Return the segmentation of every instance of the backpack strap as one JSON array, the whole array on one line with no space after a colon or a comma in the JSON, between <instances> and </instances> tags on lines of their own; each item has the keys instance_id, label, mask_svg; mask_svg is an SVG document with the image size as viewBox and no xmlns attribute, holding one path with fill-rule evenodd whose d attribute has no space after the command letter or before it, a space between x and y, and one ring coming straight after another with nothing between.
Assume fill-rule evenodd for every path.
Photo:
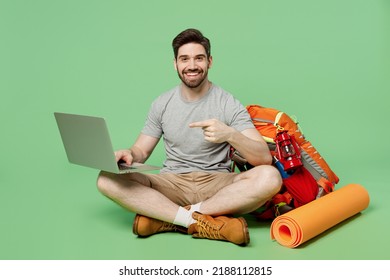
<instances>
[{"instance_id":1,"label":"backpack strap","mask_svg":"<svg viewBox=\"0 0 390 280\"><path fill-rule=\"evenodd\" d=\"M279 111L275 117L275 119L274 126L275 126L277 131L285 130L283 129L285 128L281 126L280 127L279 122L281 118L284 113L285 112Z\"/></svg>"},{"instance_id":2,"label":"backpack strap","mask_svg":"<svg viewBox=\"0 0 390 280\"><path fill-rule=\"evenodd\" d=\"M317 184L324 189L325 192L328 193L332 192L334 189L334 185L327 179L323 177L322 177L317 180Z\"/></svg>"},{"instance_id":3,"label":"backpack strap","mask_svg":"<svg viewBox=\"0 0 390 280\"><path fill-rule=\"evenodd\" d=\"M252 214L259 220L272 220L276 217L285 213L293 209L293 207L288 206L292 203L293 199L293 198L289 192L285 191L279 193L274 196L266 203L262 209L258 209L261 211L255 211L250 214Z\"/></svg>"}]
</instances>

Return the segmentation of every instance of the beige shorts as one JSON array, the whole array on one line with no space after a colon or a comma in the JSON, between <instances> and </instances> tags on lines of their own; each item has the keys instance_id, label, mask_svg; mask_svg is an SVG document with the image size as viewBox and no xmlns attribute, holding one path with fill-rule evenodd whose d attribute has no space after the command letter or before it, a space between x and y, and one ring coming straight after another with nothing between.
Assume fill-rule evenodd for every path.
<instances>
[{"instance_id":1,"label":"beige shorts","mask_svg":"<svg viewBox=\"0 0 390 280\"><path fill-rule=\"evenodd\" d=\"M182 174L166 173L160 174L138 173L133 173L129 176L131 180L138 182L143 185L148 186L158 191L163 194L172 201L182 206L194 204L205 200L216 194L219 190L232 183L237 173L207 172L193 172Z\"/></svg>"}]
</instances>

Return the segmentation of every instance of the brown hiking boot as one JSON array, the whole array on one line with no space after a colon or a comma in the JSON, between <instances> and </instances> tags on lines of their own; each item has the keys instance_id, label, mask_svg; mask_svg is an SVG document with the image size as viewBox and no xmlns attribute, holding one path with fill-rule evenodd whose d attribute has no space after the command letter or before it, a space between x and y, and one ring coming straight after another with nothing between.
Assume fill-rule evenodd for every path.
<instances>
[{"instance_id":1,"label":"brown hiking boot","mask_svg":"<svg viewBox=\"0 0 390 280\"><path fill-rule=\"evenodd\" d=\"M145 237L148 236L158 233L163 232L172 232L179 231L177 232L187 233L187 228L183 227L166 222L159 220L151 218L137 214L135 217L133 225L133 233L139 236Z\"/></svg>"},{"instance_id":2,"label":"brown hiking boot","mask_svg":"<svg viewBox=\"0 0 390 280\"><path fill-rule=\"evenodd\" d=\"M234 218L230 217L222 216L213 217L209 215L204 215L195 211L192 216L197 222L191 225L188 229L188 233L193 235L193 237L198 238L204 238L218 240L222 240L229 241L238 245L247 245L250 241L249 233L246 221L243 217L238 218Z\"/></svg>"}]
</instances>

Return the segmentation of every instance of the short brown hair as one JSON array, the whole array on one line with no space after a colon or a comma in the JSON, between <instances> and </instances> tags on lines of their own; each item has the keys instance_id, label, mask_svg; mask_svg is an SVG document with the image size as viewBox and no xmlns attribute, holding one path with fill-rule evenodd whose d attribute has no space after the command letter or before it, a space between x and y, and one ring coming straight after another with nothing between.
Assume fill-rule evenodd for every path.
<instances>
[{"instance_id":1,"label":"short brown hair","mask_svg":"<svg viewBox=\"0 0 390 280\"><path fill-rule=\"evenodd\" d=\"M179 34L173 39L172 44L175 60L177 57L179 48L184 45L190 43L196 43L201 44L204 48L206 52L207 56L207 58L209 58L211 54L211 47L209 39L204 36L203 35L200 31L196 29L191 28L183 31Z\"/></svg>"}]
</instances>

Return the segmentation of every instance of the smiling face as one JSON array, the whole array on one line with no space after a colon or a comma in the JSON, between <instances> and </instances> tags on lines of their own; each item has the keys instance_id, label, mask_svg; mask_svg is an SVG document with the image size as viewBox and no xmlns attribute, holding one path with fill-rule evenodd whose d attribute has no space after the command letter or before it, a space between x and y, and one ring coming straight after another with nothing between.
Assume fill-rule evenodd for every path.
<instances>
[{"instance_id":1,"label":"smiling face","mask_svg":"<svg viewBox=\"0 0 390 280\"><path fill-rule=\"evenodd\" d=\"M212 56L208 57L204 48L201 44L193 43L190 43L183 45L179 48L177 57L175 60L175 68L177 72L180 79L182 80L183 84L192 89L201 87L203 85L207 82L208 70L211 66L212 62Z\"/></svg>"}]
</instances>

